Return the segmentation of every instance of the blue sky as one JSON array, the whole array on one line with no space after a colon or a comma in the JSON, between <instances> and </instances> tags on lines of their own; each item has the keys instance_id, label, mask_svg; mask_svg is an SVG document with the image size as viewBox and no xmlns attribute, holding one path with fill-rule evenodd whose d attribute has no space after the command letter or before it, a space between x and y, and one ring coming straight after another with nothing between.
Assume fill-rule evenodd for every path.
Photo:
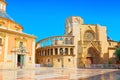
<instances>
[{"instance_id":1,"label":"blue sky","mask_svg":"<svg viewBox=\"0 0 120 80\"><path fill-rule=\"evenodd\" d=\"M81 16L84 20L85 24L99 24L107 27L108 32L107 33L113 40L118 41L120 40L120 1L118 0L6 0L8 4L7 7L7 14L10 16L17 22L24 27L24 32L27 33L32 34L38 37L36 41L51 36L62 35L64 34L65 26L65 19L71 16Z\"/></svg>"}]
</instances>

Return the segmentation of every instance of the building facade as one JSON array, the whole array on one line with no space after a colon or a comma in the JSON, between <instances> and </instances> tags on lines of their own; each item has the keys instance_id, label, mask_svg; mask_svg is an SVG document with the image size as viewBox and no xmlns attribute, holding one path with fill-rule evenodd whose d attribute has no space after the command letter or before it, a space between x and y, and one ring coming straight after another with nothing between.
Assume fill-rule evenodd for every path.
<instances>
[{"instance_id":1,"label":"building facade","mask_svg":"<svg viewBox=\"0 0 120 80\"><path fill-rule=\"evenodd\" d=\"M16 69L21 67L22 68L29 68L33 66L34 68L35 62L35 41L36 37L32 35L27 34L22 32L23 31L23 27L17 23L7 15L6 10L6 5L7 5L5 1L6 0L0 0L0 69Z\"/></svg>"},{"instance_id":2,"label":"building facade","mask_svg":"<svg viewBox=\"0 0 120 80\"><path fill-rule=\"evenodd\" d=\"M110 60L113 61L112 58L114 58L114 54L113 56L115 50L115 46L117 46L118 42L116 42L110 39L108 39L106 32L106 28L107 27L96 24L84 24L84 22L82 18L77 16L72 16L66 20L65 33L63 36L54 36L47 38L44 39L37 42L36 47L36 63L43 65L42 64L49 66L58 67L76 68L80 67L84 67L84 66L88 67L92 64L101 64L108 63Z\"/></svg>"}]
</instances>

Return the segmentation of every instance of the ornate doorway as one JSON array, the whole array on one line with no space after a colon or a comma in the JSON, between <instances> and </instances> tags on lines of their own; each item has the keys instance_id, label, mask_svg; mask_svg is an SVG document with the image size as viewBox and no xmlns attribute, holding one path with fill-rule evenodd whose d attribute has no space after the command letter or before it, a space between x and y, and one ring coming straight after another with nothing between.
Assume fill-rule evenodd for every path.
<instances>
[{"instance_id":1,"label":"ornate doorway","mask_svg":"<svg viewBox=\"0 0 120 80\"><path fill-rule=\"evenodd\" d=\"M95 64L99 64L100 62L100 56L96 49L92 47L88 48L88 50L86 60L86 64L88 65Z\"/></svg>"}]
</instances>

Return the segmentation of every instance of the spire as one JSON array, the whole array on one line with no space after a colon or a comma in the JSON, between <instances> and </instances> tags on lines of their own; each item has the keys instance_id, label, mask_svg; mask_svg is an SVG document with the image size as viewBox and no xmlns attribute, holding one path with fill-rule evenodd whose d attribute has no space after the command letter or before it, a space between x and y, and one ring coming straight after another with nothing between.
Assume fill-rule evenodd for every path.
<instances>
[{"instance_id":1,"label":"spire","mask_svg":"<svg viewBox=\"0 0 120 80\"><path fill-rule=\"evenodd\" d=\"M5 12L6 12L6 4L5 0L0 0L0 11Z\"/></svg>"}]
</instances>

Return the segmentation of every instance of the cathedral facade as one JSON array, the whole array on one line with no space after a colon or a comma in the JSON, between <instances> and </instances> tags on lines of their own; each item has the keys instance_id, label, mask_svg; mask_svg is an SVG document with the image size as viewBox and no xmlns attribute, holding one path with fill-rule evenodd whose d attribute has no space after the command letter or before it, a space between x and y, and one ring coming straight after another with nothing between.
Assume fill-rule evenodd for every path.
<instances>
[{"instance_id":1,"label":"cathedral facade","mask_svg":"<svg viewBox=\"0 0 120 80\"><path fill-rule=\"evenodd\" d=\"M116 42L108 38L107 35L106 31L107 31L105 26L102 26L98 24L84 24L84 22L82 18L77 16L74 16L70 17L66 20L65 33L63 36L54 36L47 38L41 40L37 42L36 47L36 63L38 64L55 67L61 67L72 68L76 68L85 66L89 66L92 64L105 64L110 62L114 63L114 61L112 60L114 57L115 48L118 44L118 42Z\"/></svg>"},{"instance_id":2,"label":"cathedral facade","mask_svg":"<svg viewBox=\"0 0 120 80\"><path fill-rule=\"evenodd\" d=\"M0 69L10 69L25 68L29 68L33 66L34 68L35 64L35 41L36 37L32 35L27 34L22 32L23 31L23 27L17 23L7 15L6 10L6 5L7 5L5 1L6 0L0 0Z\"/></svg>"}]
</instances>

